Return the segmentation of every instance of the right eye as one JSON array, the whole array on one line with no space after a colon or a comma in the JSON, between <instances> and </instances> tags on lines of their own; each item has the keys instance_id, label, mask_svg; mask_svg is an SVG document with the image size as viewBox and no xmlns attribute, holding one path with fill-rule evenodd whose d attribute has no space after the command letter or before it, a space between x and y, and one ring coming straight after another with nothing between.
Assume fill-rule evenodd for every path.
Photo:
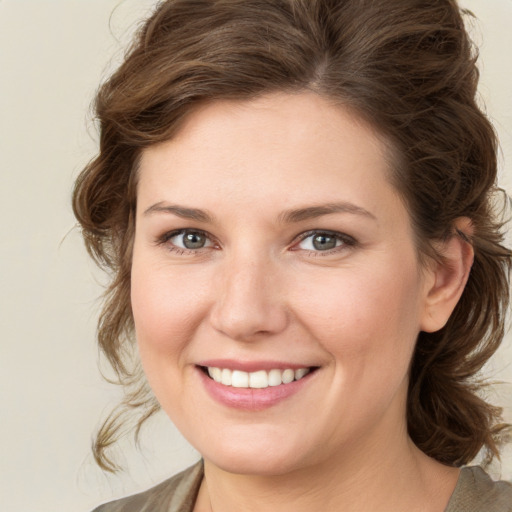
<instances>
[{"instance_id":1,"label":"right eye","mask_svg":"<svg viewBox=\"0 0 512 512\"><path fill-rule=\"evenodd\" d=\"M170 249L175 250L190 251L194 252L215 245L205 232L199 230L187 229L183 229L181 230L175 231L165 234L160 241L162 243L171 245Z\"/></svg>"}]
</instances>

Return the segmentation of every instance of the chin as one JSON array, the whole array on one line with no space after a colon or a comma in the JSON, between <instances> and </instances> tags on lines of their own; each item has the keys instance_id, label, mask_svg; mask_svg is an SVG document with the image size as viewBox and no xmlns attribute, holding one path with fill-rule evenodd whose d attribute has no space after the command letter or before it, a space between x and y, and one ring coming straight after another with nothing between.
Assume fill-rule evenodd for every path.
<instances>
[{"instance_id":1,"label":"chin","mask_svg":"<svg viewBox=\"0 0 512 512\"><path fill-rule=\"evenodd\" d=\"M205 460L226 472L245 475L272 476L284 475L307 466L307 454L301 454L301 446L285 445L281 443L259 443L253 442L237 443L228 442L216 447L210 446L201 452Z\"/></svg>"},{"instance_id":2,"label":"chin","mask_svg":"<svg viewBox=\"0 0 512 512\"><path fill-rule=\"evenodd\" d=\"M271 454L267 456L244 456L238 453L229 454L224 453L217 457L213 457L209 459L205 458L211 463L222 470L233 474L259 476L265 477L274 476L279 476L290 473L295 470L299 469L297 462L285 457L281 458L277 458Z\"/></svg>"}]
</instances>

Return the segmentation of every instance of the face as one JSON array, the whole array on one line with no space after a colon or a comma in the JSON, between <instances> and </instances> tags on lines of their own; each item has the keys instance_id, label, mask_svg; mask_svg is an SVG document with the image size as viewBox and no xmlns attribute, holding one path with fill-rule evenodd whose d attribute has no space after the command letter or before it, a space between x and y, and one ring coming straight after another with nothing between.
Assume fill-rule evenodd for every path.
<instances>
[{"instance_id":1,"label":"face","mask_svg":"<svg viewBox=\"0 0 512 512\"><path fill-rule=\"evenodd\" d=\"M347 111L312 93L292 95L276 94L245 102L218 101L193 113L175 139L145 150L141 161L132 272L132 306L141 361L155 395L171 419L208 462L230 471L261 474L280 474L346 456L391 439L392 433L405 432L405 404L408 368L415 342L425 314L426 278L418 263L408 212L389 180L390 170L385 145L371 129Z\"/></svg>"}]
</instances>

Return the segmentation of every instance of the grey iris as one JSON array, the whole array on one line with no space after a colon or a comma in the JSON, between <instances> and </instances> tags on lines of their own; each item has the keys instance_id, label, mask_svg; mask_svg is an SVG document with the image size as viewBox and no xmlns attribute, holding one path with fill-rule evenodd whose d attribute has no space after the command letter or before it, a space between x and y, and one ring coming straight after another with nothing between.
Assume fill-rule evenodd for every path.
<instances>
[{"instance_id":1,"label":"grey iris","mask_svg":"<svg viewBox=\"0 0 512 512\"><path fill-rule=\"evenodd\" d=\"M330 235L326 234L319 234L315 235L312 241L314 248L318 250L327 250L335 248L337 240L335 236Z\"/></svg>"},{"instance_id":2,"label":"grey iris","mask_svg":"<svg viewBox=\"0 0 512 512\"><path fill-rule=\"evenodd\" d=\"M183 245L188 249L198 249L204 247L206 242L206 238L203 234L195 232L189 232L184 234L183 239Z\"/></svg>"}]
</instances>

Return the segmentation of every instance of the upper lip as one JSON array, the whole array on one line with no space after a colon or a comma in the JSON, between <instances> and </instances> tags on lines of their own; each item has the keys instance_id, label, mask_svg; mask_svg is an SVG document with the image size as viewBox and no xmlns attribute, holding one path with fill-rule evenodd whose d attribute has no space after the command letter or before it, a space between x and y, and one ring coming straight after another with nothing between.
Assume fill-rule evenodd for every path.
<instances>
[{"instance_id":1,"label":"upper lip","mask_svg":"<svg viewBox=\"0 0 512 512\"><path fill-rule=\"evenodd\" d=\"M282 361L271 360L249 361L245 361L229 359L212 359L199 362L196 366L209 367L214 367L218 368L243 371L248 373L263 370L281 369L282 370L289 369L296 370L302 368L310 368L316 366L314 365L299 363L293 363Z\"/></svg>"}]
</instances>

